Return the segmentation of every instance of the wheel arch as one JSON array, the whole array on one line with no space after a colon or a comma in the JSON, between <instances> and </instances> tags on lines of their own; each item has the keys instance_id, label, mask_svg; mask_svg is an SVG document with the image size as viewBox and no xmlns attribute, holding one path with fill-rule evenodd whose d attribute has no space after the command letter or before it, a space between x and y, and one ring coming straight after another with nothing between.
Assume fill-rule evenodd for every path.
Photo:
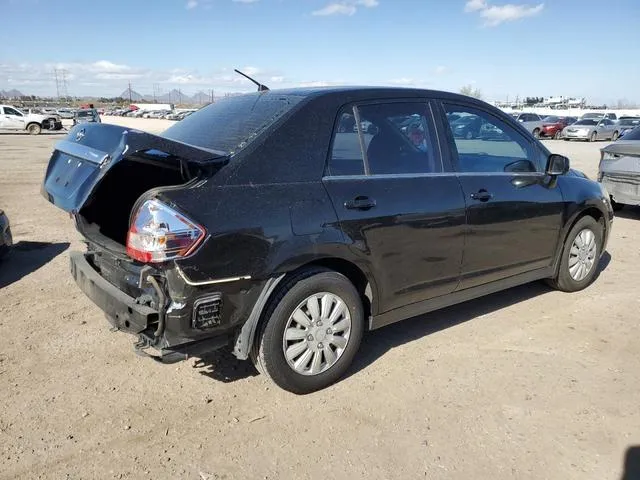
<instances>
[{"instance_id":1,"label":"wheel arch","mask_svg":"<svg viewBox=\"0 0 640 480\"><path fill-rule=\"evenodd\" d=\"M251 351L255 346L255 342L258 337L258 333L266 320L264 313L271 299L278 295L282 285L287 283L287 279L300 275L302 272L316 268L323 268L337 272L343 275L352 282L361 297L365 319L368 319L377 308L377 292L374 278L353 262L339 257L326 256L299 264L294 268L268 280L260 297L251 312L247 320L240 329L236 337L233 353L238 359L247 359Z\"/></svg>"},{"instance_id":2,"label":"wheel arch","mask_svg":"<svg viewBox=\"0 0 640 480\"><path fill-rule=\"evenodd\" d=\"M598 207L590 205L574 214L566 224L562 232L561 240L557 249L554 262L554 274L557 275L565 245L570 232L573 228L583 217L588 216L592 217L600 225L603 230L603 235L607 235L606 228L605 213Z\"/></svg>"}]
</instances>

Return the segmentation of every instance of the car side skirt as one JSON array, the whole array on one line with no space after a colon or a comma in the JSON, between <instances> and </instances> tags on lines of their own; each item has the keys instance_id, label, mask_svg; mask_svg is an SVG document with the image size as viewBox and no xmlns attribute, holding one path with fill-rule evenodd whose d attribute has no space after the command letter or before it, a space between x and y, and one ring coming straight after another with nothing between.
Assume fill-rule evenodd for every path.
<instances>
[{"instance_id":1,"label":"car side skirt","mask_svg":"<svg viewBox=\"0 0 640 480\"><path fill-rule=\"evenodd\" d=\"M396 322L481 297L510 288L535 281L552 277L555 270L551 267L545 267L475 287L470 288L416 303L410 304L370 318L370 330L377 329Z\"/></svg>"}]
</instances>

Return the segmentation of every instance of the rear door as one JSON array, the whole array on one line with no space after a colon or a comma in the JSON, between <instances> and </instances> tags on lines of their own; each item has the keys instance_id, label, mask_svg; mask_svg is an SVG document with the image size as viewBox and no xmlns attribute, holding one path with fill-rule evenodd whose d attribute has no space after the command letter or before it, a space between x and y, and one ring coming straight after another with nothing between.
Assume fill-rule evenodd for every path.
<instances>
[{"instance_id":1,"label":"rear door","mask_svg":"<svg viewBox=\"0 0 640 480\"><path fill-rule=\"evenodd\" d=\"M444 114L476 115L482 121L485 134L476 139L470 140L453 136L450 129L446 133L453 155L452 162L458 174L465 196L468 227L462 271L461 289L468 288L551 265L557 243L562 222L563 200L560 189L549 185L543 172L546 161L545 154L534 140L524 135L490 111L462 103L442 103Z\"/></svg>"},{"instance_id":2,"label":"rear door","mask_svg":"<svg viewBox=\"0 0 640 480\"><path fill-rule=\"evenodd\" d=\"M444 163L435 131L431 105L424 98L400 102L372 102L344 107L337 120L326 174L323 181L335 207L342 229L359 261L366 264L375 277L377 290L374 294L374 314L380 314L398 307L451 292L458 286L462 258L465 204L459 181Z\"/></svg>"}]
</instances>

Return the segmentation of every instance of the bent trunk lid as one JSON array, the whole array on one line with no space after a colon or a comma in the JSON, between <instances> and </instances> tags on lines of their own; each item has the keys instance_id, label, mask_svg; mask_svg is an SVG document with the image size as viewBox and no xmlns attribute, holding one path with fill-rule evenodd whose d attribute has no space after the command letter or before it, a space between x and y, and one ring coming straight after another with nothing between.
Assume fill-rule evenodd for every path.
<instances>
[{"instance_id":1,"label":"bent trunk lid","mask_svg":"<svg viewBox=\"0 0 640 480\"><path fill-rule=\"evenodd\" d=\"M154 160L160 163L169 159L176 159L189 165L203 168L215 164L219 166L226 163L229 158L225 153L191 145L141 131L108 124L87 123L74 126L65 139L57 143L49 162L41 190L42 195L50 202L67 212L76 213L80 210L109 170L116 164L126 158L144 152L153 154Z\"/></svg>"}]
</instances>

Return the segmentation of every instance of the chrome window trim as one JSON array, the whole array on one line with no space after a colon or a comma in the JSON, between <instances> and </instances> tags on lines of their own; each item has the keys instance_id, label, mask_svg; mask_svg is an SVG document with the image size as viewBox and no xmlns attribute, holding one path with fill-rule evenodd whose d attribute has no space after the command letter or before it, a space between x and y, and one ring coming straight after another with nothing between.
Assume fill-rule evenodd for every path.
<instances>
[{"instance_id":1,"label":"chrome window trim","mask_svg":"<svg viewBox=\"0 0 640 480\"><path fill-rule=\"evenodd\" d=\"M176 264L176 269L179 275L188 285L193 286L200 286L216 284L233 282L243 280L249 280L253 277L247 275L247 276L232 277L202 281L194 281L190 280L182 270L178 264Z\"/></svg>"}]
</instances>

